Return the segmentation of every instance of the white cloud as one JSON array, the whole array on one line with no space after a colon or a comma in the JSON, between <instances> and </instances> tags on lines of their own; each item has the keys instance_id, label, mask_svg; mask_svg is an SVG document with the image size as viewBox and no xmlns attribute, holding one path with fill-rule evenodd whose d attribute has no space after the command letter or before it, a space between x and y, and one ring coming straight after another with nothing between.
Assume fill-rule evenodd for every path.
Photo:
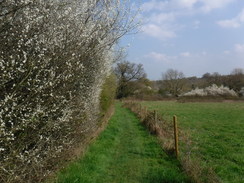
<instances>
[{"instance_id":1,"label":"white cloud","mask_svg":"<svg viewBox=\"0 0 244 183\"><path fill-rule=\"evenodd\" d=\"M166 38L171 38L176 37L176 35L174 31L166 28L164 25L151 24L147 24L142 27L143 32L148 35L153 37L156 38L163 40L168 39Z\"/></svg>"},{"instance_id":2,"label":"white cloud","mask_svg":"<svg viewBox=\"0 0 244 183\"><path fill-rule=\"evenodd\" d=\"M185 16L192 16L199 13L203 13L208 12L215 9L223 7L236 0L164 0L166 1L158 0L150 0L147 2L143 3L141 7L142 11L142 18L147 22L142 28L142 29L146 35L162 40L176 37L177 32L184 26L179 24L177 20ZM199 29L200 22L196 20L193 24L194 29Z\"/></svg>"},{"instance_id":3,"label":"white cloud","mask_svg":"<svg viewBox=\"0 0 244 183\"><path fill-rule=\"evenodd\" d=\"M227 28L237 28L241 26L242 23L243 25L244 21L244 8L235 18L224 20L219 21L216 23L222 27Z\"/></svg>"},{"instance_id":4,"label":"white cloud","mask_svg":"<svg viewBox=\"0 0 244 183\"><path fill-rule=\"evenodd\" d=\"M206 51L202 51L201 55L206 56L207 54L207 52Z\"/></svg>"},{"instance_id":5,"label":"white cloud","mask_svg":"<svg viewBox=\"0 0 244 183\"><path fill-rule=\"evenodd\" d=\"M219 21L216 23L222 27L227 28L236 28L240 27L241 24L239 23L240 22L234 19L230 20L225 20Z\"/></svg>"},{"instance_id":6,"label":"white cloud","mask_svg":"<svg viewBox=\"0 0 244 183\"><path fill-rule=\"evenodd\" d=\"M175 20L176 16L176 14L172 12L170 13L161 13L155 14L155 13L151 15L148 19L150 21L158 24L166 22L171 22Z\"/></svg>"},{"instance_id":7,"label":"white cloud","mask_svg":"<svg viewBox=\"0 0 244 183\"><path fill-rule=\"evenodd\" d=\"M164 1L156 0L152 0L142 4L142 9L144 12L157 11L163 11L161 10L168 11L173 11L171 10L178 11L185 11L186 9L191 10L191 9L195 12L208 12L213 10L216 9L222 8L235 1L237 0L168 0Z\"/></svg>"},{"instance_id":8,"label":"white cloud","mask_svg":"<svg viewBox=\"0 0 244 183\"><path fill-rule=\"evenodd\" d=\"M224 7L231 3L232 3L237 0L198 0L198 2L202 3L202 7L199 8L205 12L208 12L213 10L215 9L219 9Z\"/></svg>"},{"instance_id":9,"label":"white cloud","mask_svg":"<svg viewBox=\"0 0 244 183\"><path fill-rule=\"evenodd\" d=\"M193 7L196 11L194 12L205 12L203 13L209 12L215 9L219 9L224 7L231 3L232 3L237 0L175 0L173 1L177 1L179 5L183 8L193 9Z\"/></svg>"},{"instance_id":10,"label":"white cloud","mask_svg":"<svg viewBox=\"0 0 244 183\"><path fill-rule=\"evenodd\" d=\"M168 59L167 55L154 52L151 52L149 55L156 60L160 61L164 60L167 60Z\"/></svg>"},{"instance_id":11,"label":"white cloud","mask_svg":"<svg viewBox=\"0 0 244 183\"><path fill-rule=\"evenodd\" d=\"M162 1L153 0L143 3L141 7L142 11L147 12L154 10L162 10L170 3L167 1Z\"/></svg>"},{"instance_id":12,"label":"white cloud","mask_svg":"<svg viewBox=\"0 0 244 183\"><path fill-rule=\"evenodd\" d=\"M238 53L244 53L244 44L236 44L235 47L235 51Z\"/></svg>"},{"instance_id":13,"label":"white cloud","mask_svg":"<svg viewBox=\"0 0 244 183\"><path fill-rule=\"evenodd\" d=\"M225 55L228 55L232 52L230 50L226 50L223 52Z\"/></svg>"},{"instance_id":14,"label":"white cloud","mask_svg":"<svg viewBox=\"0 0 244 183\"><path fill-rule=\"evenodd\" d=\"M200 52L192 53L188 51L184 52L181 52L179 55L179 56L187 58L191 58L189 57L193 58L197 58L205 56L207 56L207 52L205 51Z\"/></svg>"},{"instance_id":15,"label":"white cloud","mask_svg":"<svg viewBox=\"0 0 244 183\"><path fill-rule=\"evenodd\" d=\"M147 35L158 39L163 40L176 37L176 30L180 29L179 28L179 26L175 23L176 13L172 12L168 13L155 13L155 12L143 18L146 19L147 25L146 23L143 27L142 25L142 31Z\"/></svg>"},{"instance_id":16,"label":"white cloud","mask_svg":"<svg viewBox=\"0 0 244 183\"><path fill-rule=\"evenodd\" d=\"M180 55L184 57L188 57L192 55L188 52L182 52Z\"/></svg>"},{"instance_id":17,"label":"white cloud","mask_svg":"<svg viewBox=\"0 0 244 183\"><path fill-rule=\"evenodd\" d=\"M196 20L193 22L193 25L194 29L199 29L200 25L200 21Z\"/></svg>"},{"instance_id":18,"label":"white cloud","mask_svg":"<svg viewBox=\"0 0 244 183\"><path fill-rule=\"evenodd\" d=\"M145 58L150 59L157 62L161 62L162 64L162 62L166 63L170 63L170 62L177 57L173 56L169 56L165 54L162 53L152 52L144 56Z\"/></svg>"},{"instance_id":19,"label":"white cloud","mask_svg":"<svg viewBox=\"0 0 244 183\"><path fill-rule=\"evenodd\" d=\"M194 5L199 1L197 0L178 0L178 2L181 7L188 8L190 9L194 7Z\"/></svg>"}]
</instances>

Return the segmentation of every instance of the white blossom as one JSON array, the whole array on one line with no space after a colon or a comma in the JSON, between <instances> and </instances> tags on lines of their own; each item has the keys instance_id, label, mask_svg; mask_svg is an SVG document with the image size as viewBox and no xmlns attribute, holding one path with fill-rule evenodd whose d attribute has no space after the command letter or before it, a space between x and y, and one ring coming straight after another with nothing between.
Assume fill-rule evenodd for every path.
<instances>
[{"instance_id":1,"label":"white blossom","mask_svg":"<svg viewBox=\"0 0 244 183\"><path fill-rule=\"evenodd\" d=\"M197 88L193 90L182 95L180 96L231 96L236 97L238 96L236 92L234 90L230 89L229 88L222 85L219 88L216 84L212 84L214 85L207 87L203 89L201 89Z\"/></svg>"},{"instance_id":2,"label":"white blossom","mask_svg":"<svg viewBox=\"0 0 244 183\"><path fill-rule=\"evenodd\" d=\"M125 0L75 0L71 1L67 0L8 0L0 2L0 152L0 164L4 168L0 169L0 174L4 175L1 171L5 170L22 178L22 182L27 181L24 177L32 177L24 175L27 170L32 171L32 167L37 170L49 171L41 167L45 165L45 160L55 158L66 148L76 142L82 131L87 132L96 128L96 122L99 112L99 97L104 78L110 71L114 58L114 45L119 38L136 26L133 22L134 15L129 18L129 1Z\"/></svg>"}]
</instances>

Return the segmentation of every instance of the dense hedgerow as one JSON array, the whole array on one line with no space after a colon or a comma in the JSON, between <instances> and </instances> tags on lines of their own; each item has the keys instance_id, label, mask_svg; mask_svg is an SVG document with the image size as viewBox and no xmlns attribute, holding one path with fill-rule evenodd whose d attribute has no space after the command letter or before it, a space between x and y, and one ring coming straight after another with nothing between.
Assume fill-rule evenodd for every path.
<instances>
[{"instance_id":1,"label":"dense hedgerow","mask_svg":"<svg viewBox=\"0 0 244 183\"><path fill-rule=\"evenodd\" d=\"M133 20L128 18L129 9L126 0L71 0L20 0L2 0L0 4L0 119L0 182L36 182L42 179L36 179L41 171L44 177L52 167L51 163L57 159L60 154L73 144L78 141L82 135L96 128L96 121L99 111L99 97L104 78L108 75L111 66L114 60L113 51L113 46L121 36L134 27Z\"/></svg>"}]
</instances>

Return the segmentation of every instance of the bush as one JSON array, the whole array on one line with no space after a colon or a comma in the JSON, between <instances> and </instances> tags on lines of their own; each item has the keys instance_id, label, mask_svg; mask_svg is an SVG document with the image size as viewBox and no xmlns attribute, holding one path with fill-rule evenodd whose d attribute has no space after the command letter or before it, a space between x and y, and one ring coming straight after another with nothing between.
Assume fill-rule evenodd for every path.
<instances>
[{"instance_id":1,"label":"bush","mask_svg":"<svg viewBox=\"0 0 244 183\"><path fill-rule=\"evenodd\" d=\"M244 97L244 87L242 87L239 93L240 95L240 96Z\"/></svg>"},{"instance_id":2,"label":"bush","mask_svg":"<svg viewBox=\"0 0 244 183\"><path fill-rule=\"evenodd\" d=\"M193 96L204 97L208 96L211 97L220 97L218 96L225 97L236 97L238 96L236 92L235 91L228 88L229 87L224 87L222 84L219 88L217 85L213 84L212 86L207 87L203 89L201 89L197 88L193 90L182 95L180 96L187 97Z\"/></svg>"},{"instance_id":3,"label":"bush","mask_svg":"<svg viewBox=\"0 0 244 183\"><path fill-rule=\"evenodd\" d=\"M104 85L103 83L102 91L100 97L100 104L101 114L104 115L104 114L109 108L113 103L115 99L117 86L116 81L116 76L113 74L110 75L110 76L106 78Z\"/></svg>"}]
</instances>

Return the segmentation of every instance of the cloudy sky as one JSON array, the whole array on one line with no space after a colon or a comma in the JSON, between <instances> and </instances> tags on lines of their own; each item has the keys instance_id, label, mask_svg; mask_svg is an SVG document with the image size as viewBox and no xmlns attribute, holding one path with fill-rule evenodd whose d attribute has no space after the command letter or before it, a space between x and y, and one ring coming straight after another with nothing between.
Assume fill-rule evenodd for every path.
<instances>
[{"instance_id":1,"label":"cloudy sky","mask_svg":"<svg viewBox=\"0 0 244 183\"><path fill-rule=\"evenodd\" d=\"M207 72L218 72L221 74L229 74L235 68L244 68L244 0L132 0L137 7L141 6L141 13L140 18L143 22L141 28L141 32L135 35L125 36L122 41L123 45L131 44L128 50L128 55L127 59L131 62L143 64L149 78L154 80L161 79L162 73L171 68L181 71L187 76L196 76L200 77Z\"/></svg>"}]
</instances>

